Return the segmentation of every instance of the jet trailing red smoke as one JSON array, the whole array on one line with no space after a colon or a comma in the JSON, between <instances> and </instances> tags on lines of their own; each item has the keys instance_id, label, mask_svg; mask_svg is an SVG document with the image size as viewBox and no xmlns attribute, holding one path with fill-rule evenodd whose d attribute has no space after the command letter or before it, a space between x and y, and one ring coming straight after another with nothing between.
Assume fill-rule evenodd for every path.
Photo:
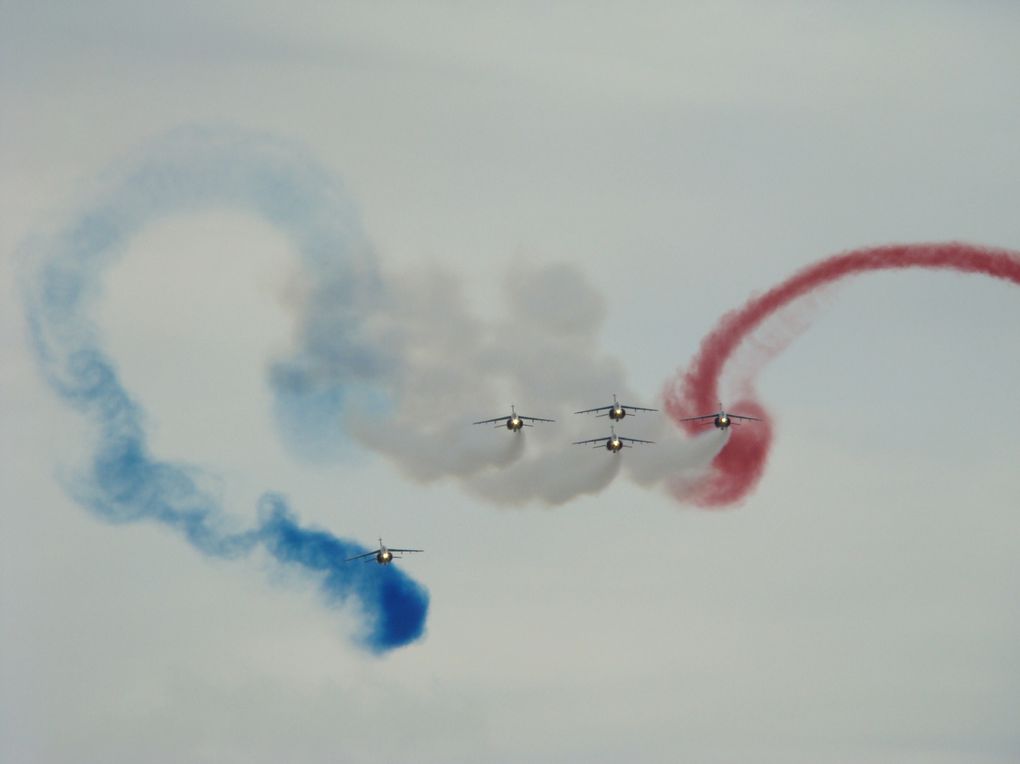
<instances>
[{"instance_id":1,"label":"jet trailing red smoke","mask_svg":"<svg viewBox=\"0 0 1020 764\"><path fill-rule=\"evenodd\" d=\"M699 351L685 371L667 383L664 395L666 412L691 435L705 430L703 425L682 419L715 411L720 399L718 392L720 378L728 361L745 339L778 310L821 287L849 276L871 271L913 268L941 269L980 274L1020 284L1020 252L954 243L893 245L855 250L835 255L805 268L763 294L752 298L742 307L723 316L714 330L702 341ZM763 419L731 431L730 439L712 462L710 473L695 484L684 486L678 497L704 507L723 507L740 501L754 489L763 473L772 440L772 426L767 412L752 394L727 406L732 411Z\"/></svg>"}]
</instances>

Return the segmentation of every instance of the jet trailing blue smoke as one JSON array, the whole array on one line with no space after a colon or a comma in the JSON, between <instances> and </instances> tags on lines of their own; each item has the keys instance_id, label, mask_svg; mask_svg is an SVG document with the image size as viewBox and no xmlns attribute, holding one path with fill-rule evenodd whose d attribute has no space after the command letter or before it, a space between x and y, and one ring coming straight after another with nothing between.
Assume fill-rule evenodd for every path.
<instances>
[{"instance_id":1,"label":"jet trailing blue smoke","mask_svg":"<svg viewBox=\"0 0 1020 764\"><path fill-rule=\"evenodd\" d=\"M260 539L270 553L282 563L299 565L307 569L323 572L322 592L329 603L341 602L354 592L364 604L372 604L371 629L367 642L375 649L382 650L409 643L422 635L428 604L427 592L393 565L360 564L345 564L344 560L365 551L326 532L301 528L281 497L267 494L262 501L262 522L259 532Z\"/></svg>"},{"instance_id":2,"label":"jet trailing blue smoke","mask_svg":"<svg viewBox=\"0 0 1020 764\"><path fill-rule=\"evenodd\" d=\"M384 378L398 362L364 335L359 317L364 306L378 303L381 286L376 265L353 211L336 180L293 145L229 129L191 129L179 131L144 151L127 172L108 177L94 202L57 233L38 237L26 245L29 266L22 281L32 342L45 378L60 396L95 424L95 444L87 465L67 486L73 497L106 521L121 523L150 520L174 529L205 555L237 559L260 547L283 565L296 566L319 578L324 599L333 606L355 596L367 622L359 640L370 649L381 653L421 637L428 608L428 592L396 567L344 563L345 559L367 550L324 531L302 528L281 495L267 494L260 503L258 523L248 529L224 512L218 497L203 487L204 473L195 466L158 460L149 451L142 410L120 382L115 365L103 350L103 338L90 317L104 273L134 235L163 216L215 207L249 210L289 236L311 285L296 355L274 366L271 375L281 427L294 441L326 448L337 441L334 424L352 394L386 408Z\"/></svg>"}]
</instances>

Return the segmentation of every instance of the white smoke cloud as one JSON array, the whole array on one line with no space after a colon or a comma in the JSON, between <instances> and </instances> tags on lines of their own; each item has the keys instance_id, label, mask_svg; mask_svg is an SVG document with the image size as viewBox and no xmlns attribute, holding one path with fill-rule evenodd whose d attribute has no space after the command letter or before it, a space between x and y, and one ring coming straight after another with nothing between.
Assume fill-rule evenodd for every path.
<instances>
[{"instance_id":1,"label":"white smoke cloud","mask_svg":"<svg viewBox=\"0 0 1020 764\"><path fill-rule=\"evenodd\" d=\"M346 407L342 427L360 442L390 459L410 478L425 482L449 477L460 481L466 490L497 504L518 505L534 502L556 505L606 488L622 471L642 486L658 486L679 475L701 473L726 441L721 435L688 440L660 413L642 413L617 424L620 434L656 440L656 445L638 445L619 454L572 445L573 441L610 435L609 419L573 415L574 411L608 404L615 393L623 403L656 407L653 397L635 392L626 384L624 366L599 348L599 337L606 315L606 300L596 292L580 271L564 264L517 269L506 277L505 304L495 318L482 318L469 312L458 275L437 268L383 278L376 303L360 306L360 345L375 345L386 360L373 368L372 381L390 398L386 406ZM330 387L331 358L348 358L349 337L337 336L335 344L323 343L321 331L315 352L323 385ZM519 414L558 420L511 433L501 425L471 425L474 421L509 415L512 403ZM297 302L305 327L317 326L315 312L325 308L322 300L303 299ZM344 362L343 375L351 379Z\"/></svg>"}]
</instances>

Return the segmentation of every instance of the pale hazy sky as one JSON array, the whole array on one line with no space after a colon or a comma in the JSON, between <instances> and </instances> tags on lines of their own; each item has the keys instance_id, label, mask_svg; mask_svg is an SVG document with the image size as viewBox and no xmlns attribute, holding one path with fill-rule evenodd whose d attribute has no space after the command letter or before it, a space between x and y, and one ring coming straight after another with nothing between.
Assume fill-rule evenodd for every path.
<instances>
[{"instance_id":1,"label":"pale hazy sky","mask_svg":"<svg viewBox=\"0 0 1020 764\"><path fill-rule=\"evenodd\" d=\"M1015 762L1020 756L1020 434L1020 291L973 275L880 273L829 290L801 313L812 325L759 375L759 395L775 418L774 452L759 489L739 507L707 513L635 484L606 452L565 451L570 440L598 435L601 425L569 414L623 391L649 406L720 315L804 265L837 251L876 243L957 239L1020 249L1020 7L1012 3L300 3L0 3L0 348L0 760L18 762L647 761L920 764ZM242 560L211 559L155 523L108 524L73 501L61 482L90 452L87 425L43 380L28 341L20 283L27 243L81 214L108 179L145 161L169 132L189 125L283 141L343 184L393 303L364 306L374 338L405 332L386 352L406 366L397 429L348 413L328 454L277 427L270 368L293 351L309 298L293 238L248 207L206 205L146 222L102 278L94 318L124 386L141 404L152 452L201 467L238 523L253 523L262 493L283 493L302 522L369 546L378 538L427 551L397 563L432 596L424 639L379 657L357 646L358 608L324 608L312 580L257 553ZM529 432L515 464L463 479L469 460L505 457L506 431L465 432L468 421L498 415L511 401L558 424ZM628 434L669 439L660 416L621 424ZM581 477L561 504L527 499L563 487L550 476ZM636 466L673 452L651 446L618 457Z\"/></svg>"}]
</instances>

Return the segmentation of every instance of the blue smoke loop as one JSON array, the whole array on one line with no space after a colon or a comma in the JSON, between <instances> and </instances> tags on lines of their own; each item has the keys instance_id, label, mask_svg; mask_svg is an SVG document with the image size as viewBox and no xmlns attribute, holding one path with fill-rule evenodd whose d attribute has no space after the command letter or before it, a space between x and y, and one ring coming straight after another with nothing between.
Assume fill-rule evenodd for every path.
<instances>
[{"instance_id":1,"label":"blue smoke loop","mask_svg":"<svg viewBox=\"0 0 1020 764\"><path fill-rule=\"evenodd\" d=\"M144 151L127 169L108 178L96 200L54 235L36 238L26 246L30 266L22 283L31 342L46 380L63 399L94 423L97 435L89 463L68 487L75 499L108 522L156 521L180 533L195 549L213 557L239 558L261 547L283 565L297 566L320 579L324 601L333 606L355 595L366 623L358 641L379 653L410 643L423 635L429 593L396 567L343 562L366 549L321 530L302 528L281 495L267 493L260 502L258 524L243 531L223 510L218 498L201 488L202 472L194 466L158 460L150 453L141 409L120 383L114 363L103 351L103 338L90 317L103 274L134 234L161 217L215 207L247 210L277 227L291 240L313 285L296 355L275 365L270 374L282 431L298 444L328 447L346 399L353 392L370 396L395 361L359 335L363 308L377 300L381 289L377 268L354 211L336 180L296 146L278 140L229 129L191 129L176 131Z\"/></svg>"}]
</instances>

